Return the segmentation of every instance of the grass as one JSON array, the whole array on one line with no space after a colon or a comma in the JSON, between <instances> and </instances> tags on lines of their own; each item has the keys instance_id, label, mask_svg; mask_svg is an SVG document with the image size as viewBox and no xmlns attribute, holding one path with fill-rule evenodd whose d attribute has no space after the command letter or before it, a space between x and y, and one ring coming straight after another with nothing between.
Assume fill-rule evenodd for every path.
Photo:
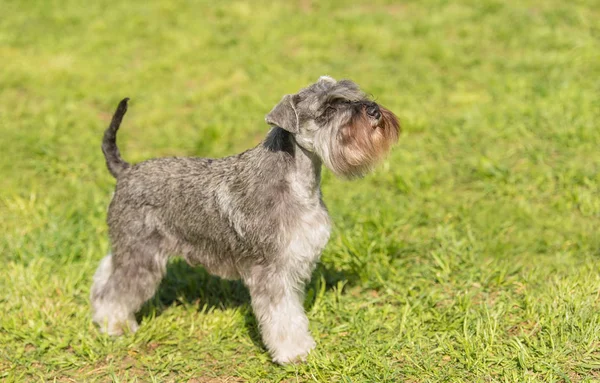
<instances>
[{"instance_id":1,"label":"grass","mask_svg":"<svg viewBox=\"0 0 600 383\"><path fill-rule=\"evenodd\" d=\"M0 379L7 381L146 381L492 382L600 382L600 23L599 1L508 1L490 0L451 2L439 0L392 2L246 2L169 1L141 2L8 0L0 3L0 152L0 259ZM88 295L94 269L109 249L104 215L114 186L99 149L101 135L117 102L126 95L133 99L119 139L124 158L133 162L164 155L223 156L257 145L267 130L262 118L284 94L294 92L324 74L355 80L401 117L404 135L391 156L374 174L355 182L340 181L325 170L322 189L336 227L307 293L306 305L317 347L305 364L282 367L272 364L260 341L246 291L240 283L220 280L175 259L158 293L140 312L141 328L136 334L113 339L100 335L91 322Z\"/></svg>"}]
</instances>

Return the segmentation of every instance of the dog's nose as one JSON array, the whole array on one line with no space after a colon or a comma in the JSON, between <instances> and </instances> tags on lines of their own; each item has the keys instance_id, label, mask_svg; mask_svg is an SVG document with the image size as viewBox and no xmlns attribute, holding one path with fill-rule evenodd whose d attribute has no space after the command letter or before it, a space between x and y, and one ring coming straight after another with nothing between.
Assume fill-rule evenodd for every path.
<instances>
[{"instance_id":1,"label":"dog's nose","mask_svg":"<svg viewBox=\"0 0 600 383\"><path fill-rule=\"evenodd\" d=\"M368 106L367 105L366 111L369 116L375 118L375 119L379 119L381 116L381 114L378 105L375 103L373 103Z\"/></svg>"}]
</instances>

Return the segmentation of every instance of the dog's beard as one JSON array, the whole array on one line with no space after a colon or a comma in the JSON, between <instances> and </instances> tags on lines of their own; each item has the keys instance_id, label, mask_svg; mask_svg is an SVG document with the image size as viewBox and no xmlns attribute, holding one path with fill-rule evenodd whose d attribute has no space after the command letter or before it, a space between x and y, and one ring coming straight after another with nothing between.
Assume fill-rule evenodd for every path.
<instances>
[{"instance_id":1,"label":"dog's beard","mask_svg":"<svg viewBox=\"0 0 600 383\"><path fill-rule=\"evenodd\" d=\"M398 120L394 114L385 108L380 108L381 118L378 123L374 124L373 120L367 116L364 109L352 115L349 120L338 128L332 127L326 131L322 132L323 136L319 137L322 144L315 147L322 149L322 153L318 153L327 167L331 169L336 175L346 178L354 178L363 176L373 169L375 165L385 157L393 145L397 142L400 128Z\"/></svg>"}]
</instances>

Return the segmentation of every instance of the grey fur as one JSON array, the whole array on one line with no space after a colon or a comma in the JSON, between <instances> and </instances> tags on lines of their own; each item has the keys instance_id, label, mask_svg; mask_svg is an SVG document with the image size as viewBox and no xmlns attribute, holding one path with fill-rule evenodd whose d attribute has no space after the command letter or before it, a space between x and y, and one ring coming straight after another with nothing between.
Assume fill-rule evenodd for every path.
<instances>
[{"instance_id":1,"label":"grey fur","mask_svg":"<svg viewBox=\"0 0 600 383\"><path fill-rule=\"evenodd\" d=\"M303 309L304 288L329 237L330 222L320 189L321 163L330 164L338 143L337 130L370 105L376 105L367 99L354 83L323 77L317 82L294 95L288 95L267 115L266 120L272 127L263 143L238 155L218 159L198 158L167 158L153 159L130 166L119 157L115 135L126 109L127 99L122 101L104 137L103 148L109 170L117 179L116 190L108 212L108 223L113 253L103 260L95 275L91 295L95 321L109 334L120 334L124 330L134 331L139 327L133 316L154 293L165 272L168 258L173 255L182 256L190 265L203 265L210 273L229 279L241 278L250 291L252 307L257 318L264 341L275 362L285 363L303 359L315 345L308 328L308 321Z\"/></svg>"}]
</instances>

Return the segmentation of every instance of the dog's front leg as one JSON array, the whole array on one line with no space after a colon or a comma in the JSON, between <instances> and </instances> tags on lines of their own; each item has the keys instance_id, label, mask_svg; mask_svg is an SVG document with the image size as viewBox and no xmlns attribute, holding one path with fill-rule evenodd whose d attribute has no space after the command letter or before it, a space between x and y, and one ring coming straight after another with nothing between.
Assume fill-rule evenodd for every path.
<instances>
[{"instance_id":1,"label":"dog's front leg","mask_svg":"<svg viewBox=\"0 0 600 383\"><path fill-rule=\"evenodd\" d=\"M256 267L250 276L244 279L250 291L253 310L258 321L264 343L270 352L274 362L282 364L304 360L309 352L316 346L308 328L308 319L303 309L304 287L305 282L292 273L279 270L275 271L267 267Z\"/></svg>"}]
</instances>

